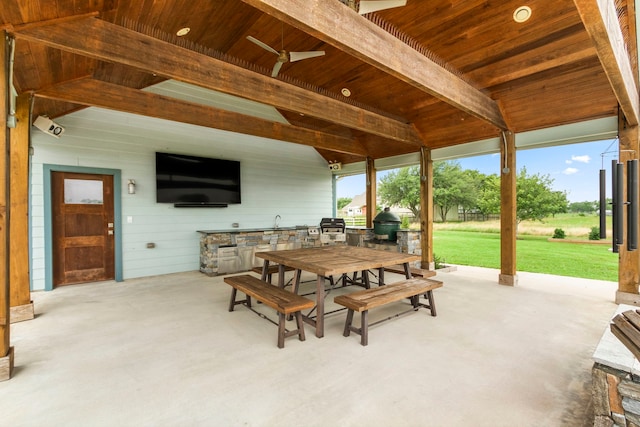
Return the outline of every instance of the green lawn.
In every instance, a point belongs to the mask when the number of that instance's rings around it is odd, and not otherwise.
[[[611,252],[609,245],[578,244],[555,242],[548,242],[547,237],[535,236],[521,236],[517,242],[517,270],[522,271],[612,281],[618,281],[618,255]],[[500,268],[500,234],[492,233],[446,230],[434,230],[434,254],[445,263],[495,268]]]

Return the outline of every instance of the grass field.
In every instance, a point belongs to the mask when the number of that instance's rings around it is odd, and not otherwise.
[[[611,252],[609,245],[580,244],[557,242],[549,242],[546,236],[522,235],[517,242],[517,271],[524,271],[601,280],[618,281],[618,255]],[[500,234],[475,231],[459,231],[446,229],[434,231],[434,252],[439,259],[445,263],[495,268],[500,268]]]
[[[588,243],[588,235],[592,227],[599,227],[599,218],[595,215],[560,214],[542,221],[524,221],[518,225],[517,256],[517,271],[524,271],[611,281],[618,281],[618,256],[610,250],[610,245],[603,245]],[[500,268],[500,221],[487,221],[485,222],[451,222],[434,224],[434,254],[445,263],[496,268]],[[585,244],[579,243],[551,242],[547,239],[552,237],[556,228],[561,228],[565,233],[567,239],[576,240],[584,240]],[[607,235],[611,236],[611,218],[607,217]]]

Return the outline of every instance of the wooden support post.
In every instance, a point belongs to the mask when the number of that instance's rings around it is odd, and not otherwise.
[[[366,228],[373,228],[373,219],[375,218],[377,205],[376,201],[377,197],[376,194],[377,190],[376,181],[376,171],[373,158],[367,157],[366,162]]]
[[[517,222],[516,218],[517,198],[516,182],[517,172],[516,167],[515,134],[509,131],[503,132],[503,140],[501,146],[501,217],[501,272],[499,276],[499,284],[513,286],[517,284],[516,265],[516,244]]]
[[[10,297],[11,323],[34,319],[34,307],[31,299],[29,273],[28,204],[29,144],[30,120],[30,94],[21,94],[16,101],[16,127],[10,130],[10,222]]]
[[[623,224],[618,224],[619,227],[623,227],[625,231],[623,234],[623,244],[618,246],[619,256],[618,290],[616,293],[616,303],[621,304],[630,304],[640,306],[639,284],[640,280],[640,250],[629,251],[627,248],[627,240],[626,229],[628,220],[639,222],[640,218],[628,218],[627,213],[626,204],[623,208]],[[626,163],[627,160],[638,159],[639,155],[639,138],[640,127],[628,125],[622,114],[619,114],[618,128],[619,142],[619,161],[625,165],[625,179],[623,179],[624,186],[623,193],[625,202],[627,193],[626,186],[627,181],[626,176],[627,172]]]
[[[421,262],[421,268],[431,270],[435,270],[435,265],[433,253],[433,221],[434,217],[433,198],[433,163],[431,155],[431,150],[423,146],[420,152],[420,209],[421,219],[420,217],[421,229],[420,236],[422,257]]]
[[[7,145],[9,140],[7,122],[9,110],[9,100],[10,94],[8,78],[9,73],[8,58],[8,36],[6,32],[2,32],[2,40],[0,44],[0,172],[0,382],[11,378],[13,367],[13,350],[10,346],[10,306],[9,301],[10,295],[8,271],[9,260],[8,243],[8,229],[7,188],[8,174],[7,155],[8,149]]]

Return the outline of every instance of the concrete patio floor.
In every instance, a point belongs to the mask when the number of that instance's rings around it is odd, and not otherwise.
[[[592,426],[591,387],[592,354],[615,309],[616,283],[519,272],[519,284],[514,288],[497,285],[497,270],[458,266],[458,271],[438,274],[445,287],[434,291],[439,315],[432,318],[425,309],[370,328],[368,347],[360,346],[358,336],[342,337],[345,311],[327,317],[325,338],[316,339],[313,328],[306,326],[307,340],[287,339],[284,350],[276,348],[276,327],[243,307],[227,312],[230,288],[223,280],[192,272],[138,279],[72,286],[33,294],[37,319],[11,325],[16,367],[12,380],[0,383],[0,424],[7,426],[474,426]],[[405,307],[399,305],[371,312],[372,322]],[[330,307],[334,297],[341,289],[333,291],[327,299]]]

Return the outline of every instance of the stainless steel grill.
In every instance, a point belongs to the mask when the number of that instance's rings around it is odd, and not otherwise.
[[[320,225],[321,232],[320,239],[321,243],[340,242],[346,242],[345,223],[344,219],[340,218],[322,218]]]

